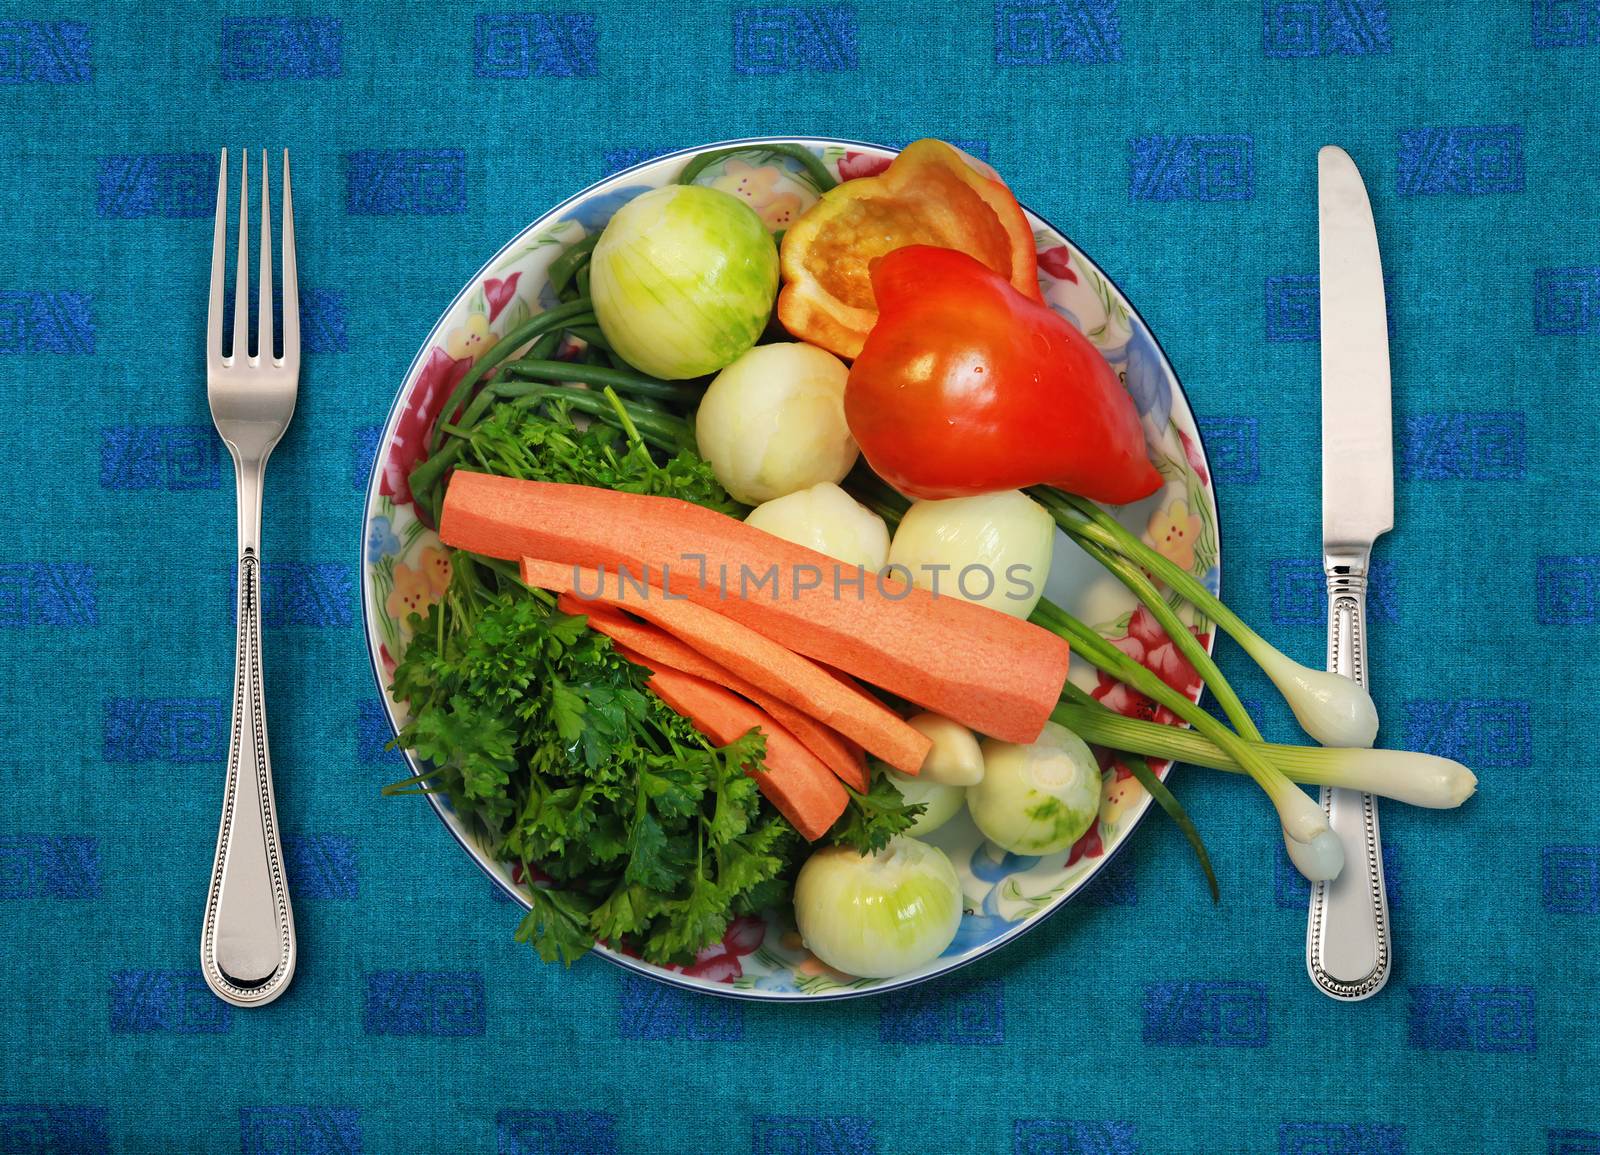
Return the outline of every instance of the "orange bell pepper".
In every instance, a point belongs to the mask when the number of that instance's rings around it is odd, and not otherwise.
[[[857,356],[878,315],[868,266],[877,258],[908,245],[928,245],[966,252],[1008,280],[1020,293],[1040,301],[1035,244],[1028,219],[1005,184],[977,170],[960,152],[944,142],[926,138],[908,145],[881,175],[847,181],[828,192],[785,233],[781,249],[782,288],[777,305],[778,318],[790,334],[849,359]]]

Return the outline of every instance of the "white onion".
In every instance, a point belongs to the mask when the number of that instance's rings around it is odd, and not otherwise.
[[[1102,778],[1093,754],[1079,736],[1054,722],[1047,722],[1037,742],[1025,745],[986,740],[982,746],[986,770],[982,782],[967,788],[967,803],[974,821],[986,838],[1006,850],[1019,855],[1046,855],[1069,849],[1098,818]]]
[[[908,972],[939,956],[953,941],[962,916],[962,891],[954,867],[942,851],[912,838],[897,836],[880,852],[862,857],[849,847],[831,846],[815,851],[801,869],[795,883],[794,904],[797,925],[806,946],[827,966],[861,977],[888,977]]]
[[[783,539],[821,552],[851,567],[862,566],[868,574],[877,574],[887,562],[890,534],[882,518],[859,503],[834,482],[822,482],[808,488],[762,503],[745,516],[747,523]]]
[[[965,787],[946,784],[929,778],[925,775],[913,776],[903,774],[891,768],[884,770],[889,780],[907,804],[922,804],[925,808],[904,833],[911,836],[921,836],[929,834],[943,826],[961,811],[965,803]]]
[[[849,472],[860,452],[844,420],[843,397],[849,371],[842,361],[822,349],[799,343],[778,343],[754,347],[722,371],[708,386],[694,421],[699,452],[711,465],[720,483],[738,500],[752,506],[825,482],[839,482]]]
[[[1050,513],[1020,491],[1012,490],[969,497],[918,501],[909,508],[895,533],[888,558],[892,566],[905,566],[914,583],[938,594],[976,602],[1020,618],[1028,618],[1042,595],[1053,555],[1055,525]]]
[[[646,373],[666,378],[691,378],[714,372],[732,363],[755,344],[769,320],[779,281],[777,251],[764,224],[747,202],[728,193],[699,186],[671,185],[641,194],[618,210],[603,232],[590,260],[590,291],[598,324],[615,352],[629,364]]]

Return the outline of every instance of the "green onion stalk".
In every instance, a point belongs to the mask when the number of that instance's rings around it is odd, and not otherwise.
[[[1285,776],[1300,784],[1352,789],[1427,808],[1444,809],[1458,807],[1476,791],[1477,777],[1460,762],[1429,754],[1361,748],[1336,748],[1264,744],[1263,749]],[[1135,751],[1148,757],[1206,767],[1233,773],[1243,773],[1242,767],[1229,753],[1196,731],[1120,715],[1069,682],[1061,705],[1052,713],[1052,719],[1079,734],[1086,741],[1118,750]]]
[[[1219,700],[1231,702],[1230,713],[1241,718],[1248,737],[1236,733],[1151,671],[1106,641],[1097,631],[1048,599],[1040,601],[1030,620],[1068,640],[1080,658],[1173,712],[1231,755],[1240,767],[1258,783],[1277,812],[1294,860],[1305,872],[1325,878],[1335,877],[1343,863],[1342,847],[1328,825],[1323,808],[1298,788],[1263,754],[1259,733],[1214,662],[1146,578],[1114,570],[1148,606],[1198,672],[1216,686]],[[858,500],[865,494],[875,512],[897,518],[908,505],[905,498],[877,479],[858,469],[852,480]],[[1103,549],[1102,560],[1111,560]]]
[[[1257,634],[1194,576],[1143,541],[1097,504],[1051,488],[1037,487],[1028,492],[1050,513],[1064,532],[1089,553],[1114,554],[1135,568],[1142,568],[1213,621],[1233,638],[1276,686],[1308,735],[1327,746],[1371,747],[1378,729],[1377,711],[1367,690],[1351,679],[1295,662]]]

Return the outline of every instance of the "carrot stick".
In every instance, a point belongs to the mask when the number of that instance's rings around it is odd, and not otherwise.
[[[815,551],[794,545],[721,513],[672,498],[641,496],[592,487],[530,482],[459,470],[450,483],[443,506],[440,536],[449,545],[513,562],[526,556],[591,567],[624,567],[766,635],[784,647],[851,673],[895,695],[1004,741],[1034,742],[1057,701],[1068,670],[1067,643],[1045,630],[988,608],[895,582],[864,576]]]
[[[864,750],[808,714],[763,691],[706,656],[682,640],[649,623],[643,622],[602,603],[582,601],[569,592],[558,598],[558,608],[567,613],[586,616],[590,627],[604,634],[630,652],[642,655],[646,659],[699,677],[738,693],[760,707],[791,733],[844,782],[863,794],[870,786]]]
[[[624,650],[629,659],[652,670],[649,686],[673,710],[687,718],[703,733],[719,744],[730,743],[757,727],[766,737],[765,769],[753,774],[761,791],[808,841],[815,841],[828,831],[846,807],[849,797],[835,776],[797,739],[751,703],[720,686]]]
[[[578,595],[578,601],[593,600],[624,607],[668,631],[752,684],[849,736],[890,765],[916,775],[932,743],[875,698],[845,686],[809,660],[712,610],[684,599],[667,597],[661,588],[632,584],[620,575],[524,557],[521,562],[522,580],[531,586]]]

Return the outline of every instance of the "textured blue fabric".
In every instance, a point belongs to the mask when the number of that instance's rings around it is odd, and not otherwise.
[[[1600,328],[1600,6],[1593,0],[1242,0],[1224,5],[1105,0],[747,6],[558,0],[524,12],[449,5],[296,3],[297,16],[224,5],[5,0],[0,12],[0,383],[9,423],[0,462],[11,523],[0,547],[0,949],[0,1152],[957,1152],[1600,1152],[1597,1010],[1600,850],[1591,747],[1600,554],[1592,460]],[[1212,845],[1225,897],[1213,910],[1181,837],[1154,817],[1099,890],[954,981],[845,1005],[754,1006],[683,995],[590,958],[562,972],[510,941],[516,918],[420,802],[380,800],[377,787],[398,775],[363,650],[355,576],[361,490],[379,422],[422,335],[481,260],[546,206],[616,167],[675,146],[762,133],[817,133],[891,142],[938,134],[982,154],[1120,281],[1166,346],[1203,421],[1223,512],[1227,595],[1297,656],[1321,660],[1315,149],[1340,142],[1367,174],[1390,281],[1398,467],[1397,528],[1379,547],[1372,668],[1388,739],[1466,759],[1482,776],[1481,794],[1458,814],[1384,809],[1398,961],[1392,985],[1371,1003],[1339,1007],[1314,992],[1302,972],[1305,887],[1286,867],[1268,813],[1246,783],[1185,769],[1173,780]],[[208,995],[195,970],[201,893],[213,850],[231,659],[232,480],[205,411],[201,343],[216,150],[222,144],[294,150],[307,354],[298,414],[270,469],[266,522],[267,697],[303,954],[294,988],[269,1010],[233,1011]],[[1266,686],[1226,644],[1220,656],[1273,735],[1294,733]]]

